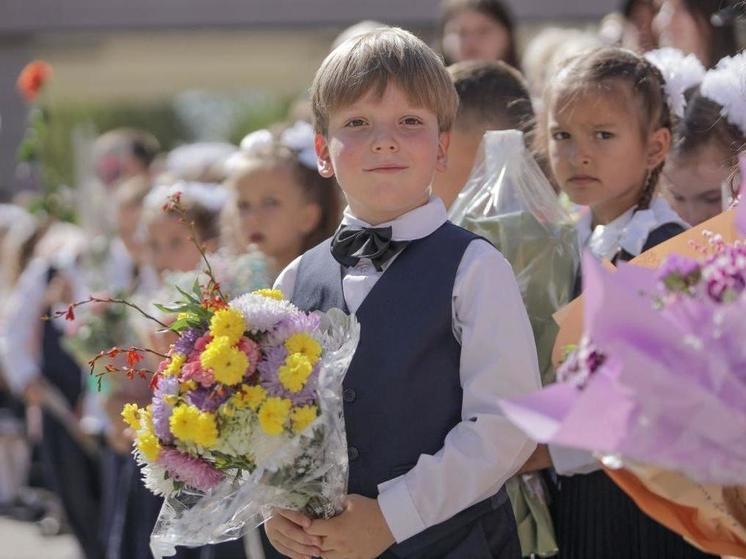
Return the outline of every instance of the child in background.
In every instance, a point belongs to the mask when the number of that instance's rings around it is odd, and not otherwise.
[[[659,243],[683,231],[686,226],[663,199],[655,195],[658,179],[671,143],[671,113],[666,101],[665,82],[660,72],[653,64],[630,51],[616,48],[603,48],[568,61],[547,90],[547,118],[542,122],[550,164],[557,182],[574,203],[589,207],[578,225],[579,243],[599,259],[606,258],[613,262],[629,260]],[[549,446],[549,454],[559,475],[558,490],[552,505],[561,558],[602,557],[610,559],[652,559],[706,557],[679,536],[650,519],[596,466],[591,455]]]
[[[299,255],[333,233],[341,218],[341,196],[334,178],[320,176],[316,170],[313,146],[313,128],[307,123],[300,121],[287,129],[277,138],[265,129],[248,135],[242,143],[243,154],[230,162],[232,169],[225,184],[232,195],[224,213],[226,240],[236,252],[241,252],[251,245],[255,245],[260,251],[273,260],[277,273]]]
[[[489,243],[448,222],[444,204],[429,192],[436,170],[445,170],[449,134],[457,107],[457,95],[440,58],[421,41],[402,29],[376,30],[342,44],[327,57],[316,76],[312,90],[319,173],[328,178],[336,176],[349,205],[338,233],[295,259],[275,283],[300,308],[310,311],[339,307],[355,314],[361,325],[361,340],[344,381],[344,407],[349,463],[348,503],[342,514],[330,520],[312,520],[296,512],[280,511],[266,523],[267,556],[371,558],[487,557],[516,558],[520,555],[515,523],[503,484],[524,462],[535,446],[505,421],[496,404],[506,393],[525,393],[540,385],[531,331],[510,266]]]
[[[440,49],[448,64],[470,60],[485,60],[492,61],[501,60],[518,69],[519,64],[515,42],[513,18],[504,2],[498,0],[444,0],[441,5],[440,30]]]
[[[685,114],[675,127],[673,148],[662,174],[663,191],[673,207],[683,219],[692,225],[696,225],[722,212],[729,204],[733,195],[731,184],[732,169],[737,166],[739,152],[746,146],[746,56],[742,54],[723,60],[717,68],[707,72],[700,87],[689,91]]]
[[[535,121],[531,100],[525,83],[520,73],[503,62],[485,61],[469,61],[451,65],[448,69],[459,97],[459,109],[450,136],[447,170],[437,175],[433,185],[433,193],[442,199],[447,209],[451,206],[466,182],[472,170],[483,135],[488,130],[516,129],[523,132],[528,144],[531,142]]]

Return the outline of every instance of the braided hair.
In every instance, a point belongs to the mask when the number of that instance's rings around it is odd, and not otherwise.
[[[642,132],[645,136],[652,130],[666,129],[672,131],[672,118],[665,90],[665,80],[659,69],[645,58],[629,50],[615,47],[603,47],[568,59],[560,68],[562,87],[560,92],[563,96],[606,83],[621,82],[630,85],[633,98],[640,108],[640,124]],[[648,209],[653,199],[664,164],[663,161],[647,174],[636,207],[636,211]],[[546,106],[550,105],[547,99]]]

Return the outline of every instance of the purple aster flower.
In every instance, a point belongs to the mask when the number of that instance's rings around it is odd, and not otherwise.
[[[194,390],[190,391],[187,397],[188,402],[203,411],[213,412],[228,399],[232,395],[232,391],[222,388],[217,389],[213,388],[198,387]]]
[[[295,405],[302,405],[311,403],[316,400],[316,390],[318,382],[319,366],[316,366],[309,377],[308,381],[301,391],[294,393],[286,389],[279,380],[278,373],[279,368],[283,365],[288,354],[283,344],[266,350],[264,359],[259,363],[258,367],[260,384],[265,388],[270,395],[278,397],[290,399]]]
[[[182,482],[189,486],[198,490],[206,492],[217,486],[225,477],[223,473],[215,468],[212,464],[202,459],[196,458],[173,449],[163,449],[160,454],[159,464],[164,467],[175,480]]]
[[[267,345],[278,345],[284,343],[285,340],[294,334],[303,332],[310,334],[318,330],[320,323],[320,317],[315,313],[308,314],[300,312],[288,316],[279,322],[268,336],[266,342]]]
[[[196,341],[204,332],[195,328],[190,328],[182,331],[179,338],[174,345],[174,350],[179,353],[186,356],[190,355],[194,347]]]
[[[179,390],[179,383],[177,378],[171,377],[162,377],[159,381],[158,385],[154,393],[152,412],[154,430],[159,439],[168,445],[174,441],[170,431],[169,422],[172,411],[172,406],[166,402],[165,397],[171,395],[177,395]]]
[[[286,348],[282,345],[268,348],[264,351],[264,356],[257,366],[260,377],[260,381],[264,386],[266,382],[270,385],[275,383],[280,384],[277,375],[279,367],[283,365],[288,354]]]

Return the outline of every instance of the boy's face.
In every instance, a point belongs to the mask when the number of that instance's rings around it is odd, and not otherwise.
[[[411,210],[427,203],[435,171],[445,171],[449,134],[439,132],[437,115],[429,109],[415,106],[400,88],[391,82],[380,99],[371,90],[350,105],[335,111],[330,117],[327,135],[316,134],[316,146],[320,174],[327,177],[335,175],[355,216],[373,225],[393,220]]]

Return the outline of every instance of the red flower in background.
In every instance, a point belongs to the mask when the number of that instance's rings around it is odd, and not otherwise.
[[[52,74],[52,68],[48,63],[38,60],[27,64],[21,72],[17,81],[17,88],[27,102],[33,102],[37,97],[44,86]]]

